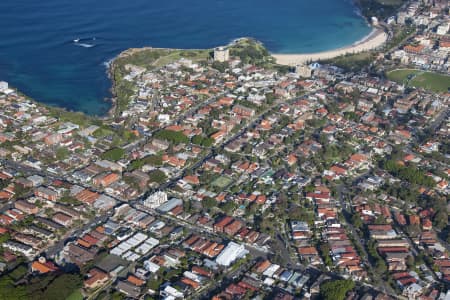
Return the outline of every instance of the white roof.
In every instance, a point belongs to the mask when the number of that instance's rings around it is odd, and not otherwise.
[[[263,272],[264,277],[265,276],[272,277],[275,272],[280,268],[280,266],[276,264],[273,264]]]
[[[235,261],[235,260],[244,256],[248,253],[244,246],[233,242],[230,242],[224,250],[220,253],[216,259],[216,263],[220,265],[227,266],[227,267],[231,265],[231,263]]]
[[[177,298],[181,298],[185,295],[179,291],[171,286],[169,284],[164,290],[164,292]]]
[[[153,273],[157,272],[160,268],[160,266],[148,260],[144,262],[144,266],[147,271],[148,269],[148,271]]]

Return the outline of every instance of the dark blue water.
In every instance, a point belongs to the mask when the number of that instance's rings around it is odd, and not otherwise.
[[[250,36],[260,40],[273,52],[288,53],[310,52],[327,50],[351,44],[369,33],[370,29],[357,14],[351,0],[126,0],[0,0],[0,80],[4,80],[39,101],[95,115],[103,115],[111,105],[104,99],[110,96],[109,91],[111,84],[106,75],[104,63],[127,48],[145,46],[187,48],[204,48],[225,44],[237,37]],[[79,47],[72,42],[78,37],[83,38],[82,42],[96,45],[91,48]]]

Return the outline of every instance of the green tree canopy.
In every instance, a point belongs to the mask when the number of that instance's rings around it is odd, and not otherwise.
[[[347,293],[350,291],[355,287],[355,283],[351,280],[329,280],[331,281],[324,282],[320,287],[320,293],[324,300],[344,300]]]
[[[177,144],[183,143],[186,144],[189,142],[189,138],[181,132],[177,131],[167,130],[162,130],[154,134],[155,138],[159,138]]]

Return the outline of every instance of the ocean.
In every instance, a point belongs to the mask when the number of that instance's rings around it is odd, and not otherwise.
[[[372,31],[350,0],[197,0],[129,0],[48,0],[44,1],[28,0],[2,0],[0,6],[0,78],[36,100],[49,104],[94,115],[104,115],[112,105],[109,101],[111,82],[107,77],[105,63],[127,48],[145,46],[179,48],[208,48],[225,44],[237,37],[252,37],[262,41],[272,53],[307,53],[333,49],[354,43]],[[78,44],[73,41],[79,38]]]

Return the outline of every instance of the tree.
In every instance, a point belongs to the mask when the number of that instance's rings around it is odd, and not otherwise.
[[[7,232],[1,235],[0,236],[0,244],[2,244],[10,239],[11,237],[9,232]]]
[[[446,227],[448,223],[448,213],[446,209],[447,208],[440,208],[436,213],[433,219],[435,227],[441,230],[442,229]]]
[[[82,280],[79,274],[63,274],[55,275],[53,274],[40,277],[34,284],[29,284],[27,287],[29,294],[35,299],[49,300],[53,300],[65,299],[77,289],[82,286]],[[44,283],[44,288],[42,284],[42,283]]]
[[[224,62],[214,61],[211,66],[213,68],[217,70],[222,73],[226,71],[224,70],[229,67],[229,64],[226,62]]]
[[[5,275],[0,277],[0,300],[7,300],[14,299],[16,300],[29,299],[28,295],[27,294],[25,286],[21,285],[17,286],[14,286],[14,283],[12,279],[8,276]]]
[[[323,283],[320,287],[320,293],[324,300],[344,300],[347,293],[353,289],[354,289],[355,285],[354,281],[350,280],[334,280],[332,281],[328,281]]]
[[[210,147],[214,143],[214,139],[209,137],[202,137],[201,135],[197,135],[193,137],[191,141],[193,144],[200,145],[206,147]]]
[[[361,229],[363,225],[360,214],[358,213],[356,213],[352,215],[351,220],[352,223],[356,228]]]
[[[205,199],[203,199],[202,204],[203,208],[208,209],[208,210],[212,208],[217,206],[217,201],[214,199],[210,197],[205,197]]]
[[[161,184],[167,180],[167,176],[166,175],[163,171],[159,170],[154,170],[149,173],[149,177],[151,182],[155,182],[159,184]]]
[[[413,256],[412,255],[408,255],[406,259],[406,264],[410,270],[411,269],[415,266],[415,261]]]
[[[227,201],[221,205],[221,208],[225,213],[230,214],[237,208],[237,204],[235,202],[231,201]]]
[[[56,150],[56,159],[61,161],[62,160],[66,159],[69,155],[69,152],[67,148],[61,147]]]
[[[189,138],[181,132],[177,131],[167,130],[162,130],[158,132],[153,135],[157,138],[163,139],[171,142],[177,144],[183,143],[186,144],[189,142]]]
[[[321,255],[324,260],[324,263],[328,266],[332,266],[332,260],[330,256],[330,249],[329,244],[325,242],[321,242],[319,246],[319,250]]]
[[[407,181],[413,184],[422,185],[429,187],[435,187],[435,182],[431,177],[426,175],[424,171],[420,170],[413,166],[406,167],[397,163],[397,160],[391,159],[383,162],[383,166],[387,171],[393,175],[398,177],[403,180]]]
[[[113,161],[117,161],[124,157],[125,152],[123,149],[119,148],[114,148],[105,152],[101,155],[102,159]]]
[[[203,139],[201,135],[196,135],[191,139],[193,140],[191,140],[193,144],[200,145],[202,143]]]

